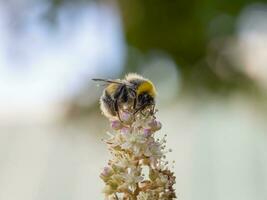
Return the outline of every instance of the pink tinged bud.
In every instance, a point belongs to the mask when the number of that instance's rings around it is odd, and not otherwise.
[[[121,129],[121,133],[124,134],[129,133],[130,129],[128,127],[124,127]]]
[[[110,174],[111,170],[109,167],[104,167],[104,169],[102,173],[103,176],[108,176]]]
[[[150,126],[151,127],[155,126],[156,120],[154,119],[152,120],[147,124]]]
[[[150,136],[152,132],[151,129],[145,128],[144,131],[144,135],[145,137],[149,137]]]
[[[120,121],[116,120],[112,121],[111,122],[111,127],[116,130],[120,130],[118,129],[122,128],[122,123],[121,125]]]
[[[148,124],[151,128],[152,129],[155,131],[160,130],[162,126],[160,122],[156,120],[153,120]]]
[[[125,122],[130,122],[132,119],[132,114],[127,112],[122,112],[120,116],[122,121]]]
[[[156,130],[160,130],[162,126],[161,122],[157,121],[156,124],[155,128]]]

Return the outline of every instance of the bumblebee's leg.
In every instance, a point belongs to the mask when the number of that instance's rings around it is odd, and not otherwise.
[[[134,98],[133,108],[135,111],[136,107],[137,101],[137,96],[136,98]]]
[[[125,87],[124,85],[121,85],[119,89],[114,95],[114,109],[118,118],[120,121],[121,123],[122,121],[120,115],[119,109],[118,100],[120,100]]]
[[[144,117],[145,115],[145,113],[144,115],[143,110],[140,110],[140,112]]]
[[[144,112],[143,111],[146,106],[147,105],[149,104],[145,104],[143,105],[138,109],[143,116],[145,116]]]
[[[145,116],[145,112],[144,114],[143,110],[146,109],[144,108],[150,104],[146,104],[145,106],[140,109],[140,113],[144,116]]]
[[[116,114],[117,115],[120,122],[123,122],[120,116],[120,114],[118,105],[118,101],[116,98],[114,102],[114,107]]]
[[[143,105],[136,109],[134,113],[133,112],[134,115],[140,111],[142,111],[145,107],[149,105],[150,104],[143,104]],[[141,114],[143,114],[142,112]]]

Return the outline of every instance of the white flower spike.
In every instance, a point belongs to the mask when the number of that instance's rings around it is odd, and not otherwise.
[[[112,156],[107,165],[99,176],[105,182],[105,187],[103,191],[105,194],[106,200],[171,200],[177,198],[173,187],[175,183],[175,177],[168,167],[168,162],[165,161],[166,155],[170,150],[166,150],[166,136],[160,140],[155,138],[155,132],[161,129],[162,126],[160,122],[156,120],[154,109],[154,107],[147,107],[141,111],[135,113],[132,107],[120,108],[120,119],[114,119],[114,117],[109,119],[113,132],[106,141]]]

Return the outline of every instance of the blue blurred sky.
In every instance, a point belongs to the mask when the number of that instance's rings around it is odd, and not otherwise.
[[[120,18],[118,13],[116,7],[92,3],[85,3],[81,5],[66,5],[60,8],[56,14],[54,25],[48,22],[43,18],[50,6],[47,2],[31,1],[24,1],[20,2],[14,1],[9,2],[1,1],[0,7],[0,108],[1,111],[10,116],[13,110],[17,115],[21,111],[23,113],[40,112],[49,110],[53,104],[63,101],[73,96],[84,87],[88,84],[91,78],[99,76],[118,75],[122,70],[125,54],[125,47]]]

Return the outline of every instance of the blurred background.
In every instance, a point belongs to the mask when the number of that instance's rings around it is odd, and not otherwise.
[[[108,121],[100,113],[98,101],[103,89],[90,80],[94,78],[118,78],[129,72],[137,72],[152,80],[156,85],[159,95],[157,99],[158,117],[164,125],[158,136],[167,133],[168,145],[174,151],[168,155],[168,160],[176,160],[174,170],[177,177],[176,187],[178,199],[187,200],[263,200],[267,199],[267,17],[267,2],[250,0],[196,1],[128,0],[130,1],[114,0],[0,0],[0,200],[82,200],[105,199],[101,191],[104,185],[98,176],[109,159],[108,151],[101,139],[106,137],[106,132],[109,128]]]

